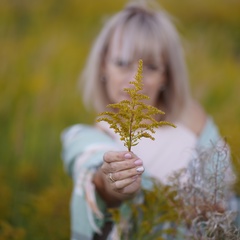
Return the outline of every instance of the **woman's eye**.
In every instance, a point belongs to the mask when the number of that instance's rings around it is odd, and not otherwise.
[[[129,65],[130,64],[126,61],[118,59],[118,60],[115,61],[115,65],[119,67],[128,67]]]
[[[148,70],[153,71],[157,71],[158,70],[158,66],[154,64],[148,64],[144,66],[146,67],[145,68]]]

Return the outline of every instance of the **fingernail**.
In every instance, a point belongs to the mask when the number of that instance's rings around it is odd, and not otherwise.
[[[127,159],[129,159],[133,156],[129,153],[127,153],[123,156]]]
[[[140,167],[139,167],[135,170],[138,172],[143,172],[144,171],[144,167],[142,166]]]
[[[143,161],[141,159],[137,159],[134,163],[136,165],[142,165]]]
[[[138,178],[138,175],[136,175],[131,178],[134,179],[134,180]]]

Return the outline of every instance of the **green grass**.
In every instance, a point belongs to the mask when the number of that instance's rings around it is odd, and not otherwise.
[[[126,1],[94,0],[84,1],[64,0],[37,0],[33,1],[1,0],[0,5],[0,123],[0,239],[35,239],[69,239],[69,202],[71,191],[71,181],[64,172],[61,160],[60,132],[66,127],[77,122],[90,123],[94,117],[83,109],[80,95],[77,88],[77,80],[93,41],[99,30],[105,17],[121,8]],[[226,136],[231,147],[234,158],[234,165],[240,170],[238,162],[240,155],[240,103],[239,99],[240,79],[240,2],[236,0],[203,1],[181,0],[183,1],[163,0],[160,4],[179,20],[178,28],[183,38],[193,94],[204,106],[217,123],[223,136]],[[236,190],[240,194],[240,189],[236,186]]]

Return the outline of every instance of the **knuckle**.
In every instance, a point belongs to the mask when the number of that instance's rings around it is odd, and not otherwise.
[[[122,189],[121,183],[119,182],[115,182],[114,185],[115,189],[118,190]]]
[[[106,168],[104,162],[100,167],[101,170],[105,170]]]
[[[116,173],[116,178],[115,179],[121,180],[122,178],[122,174],[123,173],[120,172]]]
[[[105,152],[103,156],[103,160],[106,162],[109,162],[109,156],[108,152]]]
[[[115,172],[113,176],[114,180],[117,181],[124,179],[124,174],[121,172]]]
[[[112,163],[110,163],[110,168],[111,172],[116,172],[117,171],[117,167],[116,164]]]
[[[124,152],[118,152],[117,155],[118,159],[123,159],[124,157],[123,156]]]
[[[134,169],[129,169],[128,171],[128,175],[131,176],[135,175],[136,173],[135,167]]]
[[[100,168],[100,171],[105,172],[105,169],[102,165]]]

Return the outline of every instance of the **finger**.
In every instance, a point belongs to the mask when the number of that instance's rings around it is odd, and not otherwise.
[[[138,157],[131,152],[123,151],[108,151],[110,152],[106,152],[103,157],[103,160],[108,163],[123,161],[127,159],[133,159]]]
[[[116,182],[117,181],[121,181],[121,180],[133,177],[137,175],[141,175],[144,171],[144,167],[142,166],[137,166],[139,167],[135,167],[127,170],[116,172],[112,172],[111,175],[112,180]]]
[[[125,161],[115,162],[107,163],[105,161],[102,165],[102,169],[105,174],[110,173],[110,172],[113,173],[121,171],[135,169],[137,167],[142,166],[143,162],[141,159],[137,158],[138,159],[133,158]]]
[[[140,179],[138,175],[136,175],[130,178],[125,179],[112,183],[115,189],[119,192],[122,192],[120,191],[125,189],[123,188],[125,188],[131,184],[132,184],[139,179]]]

